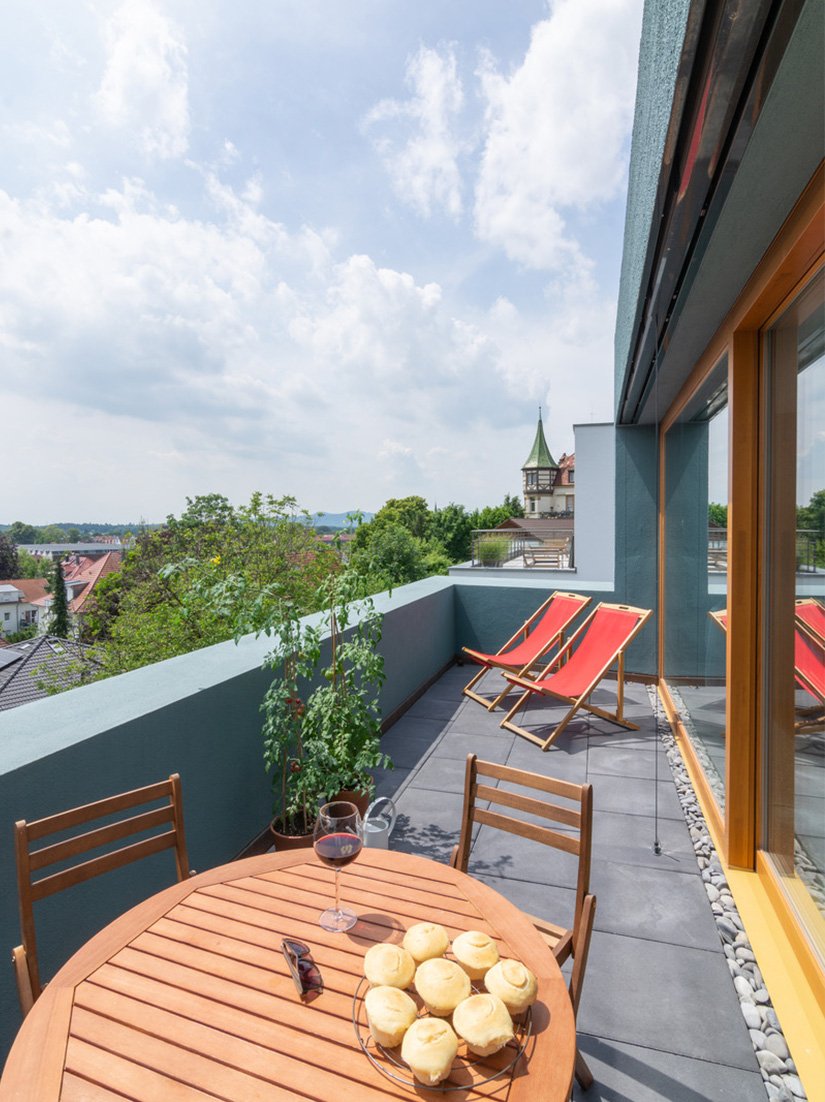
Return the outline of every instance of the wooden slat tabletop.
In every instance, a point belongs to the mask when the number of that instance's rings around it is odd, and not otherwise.
[[[341,898],[360,918],[348,934],[329,933],[318,926],[318,916],[333,898],[333,875],[308,849],[252,858],[215,869],[165,890],[121,917],[84,946],[51,981],[21,1027],[0,1082],[0,1102],[167,1102],[220,1099],[226,1102],[278,1102],[289,1099],[377,1102],[381,1099],[432,1099],[560,1102],[569,1096],[575,1055],[575,1027],[565,984],[554,958],[527,918],[494,890],[449,867],[412,855],[367,849],[341,875]],[[533,1012],[533,1033],[513,1076],[480,1084],[480,1074],[464,1072],[460,1089],[447,1094],[396,1084],[372,1066],[358,1045],[352,1019],[354,994],[363,974],[363,956],[368,946],[381,941],[399,942],[408,926],[424,919],[443,923],[452,937],[466,929],[483,929],[497,940],[501,954],[522,960],[538,975],[539,993]],[[283,936],[296,937],[309,945],[326,984],[323,994],[306,1003],[298,996],[279,946]]]

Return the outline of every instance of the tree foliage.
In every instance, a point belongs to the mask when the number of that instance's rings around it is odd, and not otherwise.
[[[67,596],[61,561],[57,559],[54,564],[53,576],[50,585],[52,596],[50,633],[62,639],[67,639],[70,634],[70,620]]]
[[[50,562],[48,558],[44,559],[34,555],[24,548],[19,548],[17,552],[18,560],[18,572],[16,576],[20,578],[46,578],[50,572]]]
[[[19,577],[19,558],[17,550],[13,541],[8,538],[4,533],[0,533],[0,579],[13,579]]]
[[[708,523],[710,527],[727,528],[727,506],[711,501],[708,505]]]
[[[216,643],[258,629],[277,600],[290,599],[301,614],[315,611],[317,586],[340,563],[337,555],[319,544],[312,529],[295,522],[300,513],[294,498],[255,493],[248,504],[235,509],[224,496],[213,494],[187,499],[187,507],[179,517],[170,516],[162,529],[141,532],[119,571],[104,577],[87,604],[83,638],[97,644],[96,653],[105,674],[121,672]]]

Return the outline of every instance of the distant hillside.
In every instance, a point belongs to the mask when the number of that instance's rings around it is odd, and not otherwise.
[[[320,512],[311,516],[309,523],[317,527],[323,527],[332,530],[346,529],[349,525],[347,513],[334,513]],[[374,514],[370,513],[361,513],[362,519],[365,523],[373,519]]]

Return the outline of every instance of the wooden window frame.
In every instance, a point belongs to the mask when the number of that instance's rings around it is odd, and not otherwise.
[[[730,866],[759,871],[760,876],[771,875],[770,864],[759,849],[762,802],[762,750],[763,684],[761,563],[765,560],[764,507],[766,425],[763,420],[762,333],[825,263],[825,199],[825,166],[822,162],[660,423],[659,430],[659,539],[658,594],[659,605],[658,674],[660,694],[724,861]],[[677,713],[666,684],[664,667],[665,593],[665,437],[683,410],[725,353],[728,357],[729,430],[728,601],[730,627],[726,639],[726,796],[724,817],[719,809]],[[775,885],[766,887],[774,904],[778,895]]]

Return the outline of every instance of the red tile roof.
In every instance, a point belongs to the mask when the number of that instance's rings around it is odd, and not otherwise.
[[[25,578],[23,579],[13,579],[0,581],[0,584],[5,584],[12,585],[23,593],[24,599],[27,603],[34,603],[46,595],[46,579],[35,579]]]
[[[121,569],[122,555],[118,552],[111,551],[100,557],[90,558],[77,556],[67,559],[63,564],[63,574],[65,582],[71,585],[75,596],[69,601],[69,607],[72,612],[80,611],[99,580],[110,573]]]

